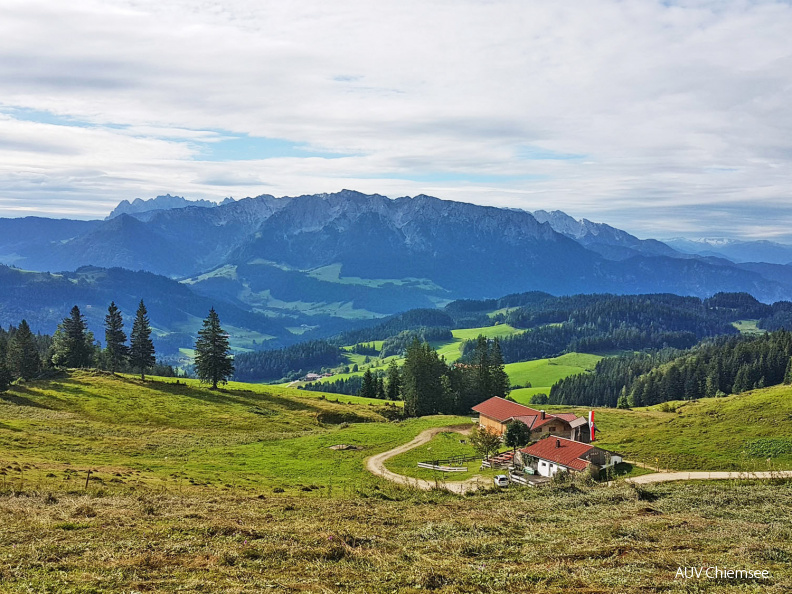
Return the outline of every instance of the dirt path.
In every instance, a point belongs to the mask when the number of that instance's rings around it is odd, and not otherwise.
[[[691,471],[689,472],[661,472],[653,474],[642,475],[626,479],[626,482],[637,484],[644,484],[686,480],[730,480],[741,479],[745,480],[779,478],[792,478],[792,471],[748,472],[713,472]]]
[[[385,468],[384,463],[388,459],[428,442],[436,435],[443,432],[455,432],[463,434],[469,433],[473,428],[469,425],[439,427],[425,430],[416,436],[412,441],[385,452],[372,456],[366,460],[366,469],[378,476],[397,483],[412,486],[424,490],[429,490],[437,488],[442,488],[460,494],[475,490],[487,484],[481,477],[474,477],[465,481],[456,481],[438,482],[410,477],[392,472]]]

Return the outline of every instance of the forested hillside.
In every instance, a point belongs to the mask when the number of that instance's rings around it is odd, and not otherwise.
[[[707,341],[688,351],[665,350],[654,353],[642,353],[600,360],[592,374],[572,376],[561,380],[551,389],[549,403],[630,407],[651,405],[673,400],[721,396],[779,384],[792,382],[792,332],[781,330],[759,336],[720,337]]]

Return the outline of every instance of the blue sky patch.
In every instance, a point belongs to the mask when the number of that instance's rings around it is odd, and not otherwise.
[[[202,153],[194,160],[205,161],[216,161],[220,162],[294,157],[299,158],[317,157],[322,158],[337,158],[346,157],[352,155],[314,150],[307,144],[278,138],[256,137],[245,135],[236,135],[223,133],[222,140],[200,143]]]

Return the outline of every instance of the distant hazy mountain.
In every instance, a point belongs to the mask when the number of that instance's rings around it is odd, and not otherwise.
[[[705,238],[695,239],[673,238],[664,242],[679,251],[699,255],[723,257],[738,263],[751,262],[763,262],[773,264],[787,264],[792,263],[792,245],[788,245],[765,240],[751,241],[745,241],[723,238]]]
[[[582,245],[609,259],[622,260],[638,255],[680,257],[685,257],[674,249],[663,243],[654,239],[642,240],[624,231],[603,223],[595,223],[585,219],[577,220],[563,212],[558,210],[548,212],[541,209],[532,213],[539,222],[547,222],[554,230],[575,240]]]
[[[84,267],[74,272],[57,274],[28,272],[0,265],[0,325],[18,324],[21,319],[26,319],[34,332],[52,333],[74,304],[79,306],[97,340],[104,342],[104,317],[111,301],[115,301],[123,313],[129,333],[139,301],[145,299],[154,333],[154,341],[160,354],[175,355],[179,348],[191,348],[202,320],[213,306],[220,313],[225,326],[245,329],[244,333],[234,332],[233,347],[253,349],[268,345],[279,346],[293,341],[292,334],[285,329],[286,321],[251,312],[245,307],[230,302],[207,298],[197,294],[187,285],[152,273],[92,267]]]
[[[152,199],[145,200],[138,198],[131,203],[127,200],[122,200],[110,214],[107,218],[108,220],[123,214],[134,215],[139,215],[143,213],[149,213],[152,211],[184,208],[191,206],[206,208],[217,207],[218,203],[206,200],[188,200],[182,197],[165,194]],[[219,204],[225,204],[235,201],[231,198],[227,198]]]
[[[346,190],[338,193],[279,198],[267,195],[229,202],[210,208],[187,204],[178,198],[179,207],[119,215],[105,221],[67,222],[38,219],[7,219],[0,222],[0,259],[30,270],[73,270],[86,265],[144,270],[182,280],[193,293],[278,319],[294,333],[319,332],[348,323],[344,320],[372,318],[420,307],[433,307],[458,298],[482,298],[535,290],[559,294],[603,292],[622,293],[668,292],[705,297],[719,291],[746,291],[763,300],[775,301],[792,297],[792,277],[785,268],[741,266],[720,258],[686,256],[655,240],[641,240],[612,226],[573,219],[560,211],[532,213],[442,200],[423,195],[393,199]]]

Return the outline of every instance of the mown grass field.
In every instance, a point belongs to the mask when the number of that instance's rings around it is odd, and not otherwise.
[[[542,393],[549,395],[551,386],[567,376],[592,371],[602,356],[582,353],[569,353],[559,357],[553,358],[506,364],[505,369],[513,386],[523,386],[530,383],[531,388],[519,388],[511,391],[510,396],[516,401],[525,404],[530,404],[530,400],[535,394]]]
[[[452,363],[461,357],[462,353],[461,351],[464,341],[469,340],[475,340],[478,336],[482,335],[488,338],[498,338],[524,332],[507,324],[499,324],[492,326],[464,329],[458,329],[452,330],[453,341],[439,343],[432,343],[433,348],[435,348],[439,355],[445,358],[448,363]]]
[[[392,487],[362,489],[353,500],[310,497],[255,496],[242,493],[41,492],[0,492],[0,588],[6,592],[293,592],[408,593],[530,592],[534,593],[755,592],[783,593],[792,590],[792,484],[730,482],[662,485],[644,488],[571,486],[543,489],[516,489],[464,497]],[[715,565],[722,568],[768,570],[770,579],[676,579],[677,568]]]
[[[631,458],[665,468],[681,470],[753,470],[792,469],[792,387],[782,385],[725,397],[703,399],[693,402],[673,402],[633,411],[600,411],[596,413],[597,425],[601,427],[600,445],[617,449]]]
[[[399,474],[428,480],[449,481],[466,480],[475,476],[480,476],[483,484],[490,485],[492,477],[503,472],[502,470],[480,469],[481,459],[475,460],[465,463],[469,471],[463,472],[444,473],[439,471],[417,468],[418,462],[447,459],[456,456],[468,457],[477,455],[465,436],[455,432],[438,433],[431,441],[385,461],[386,468]]]

